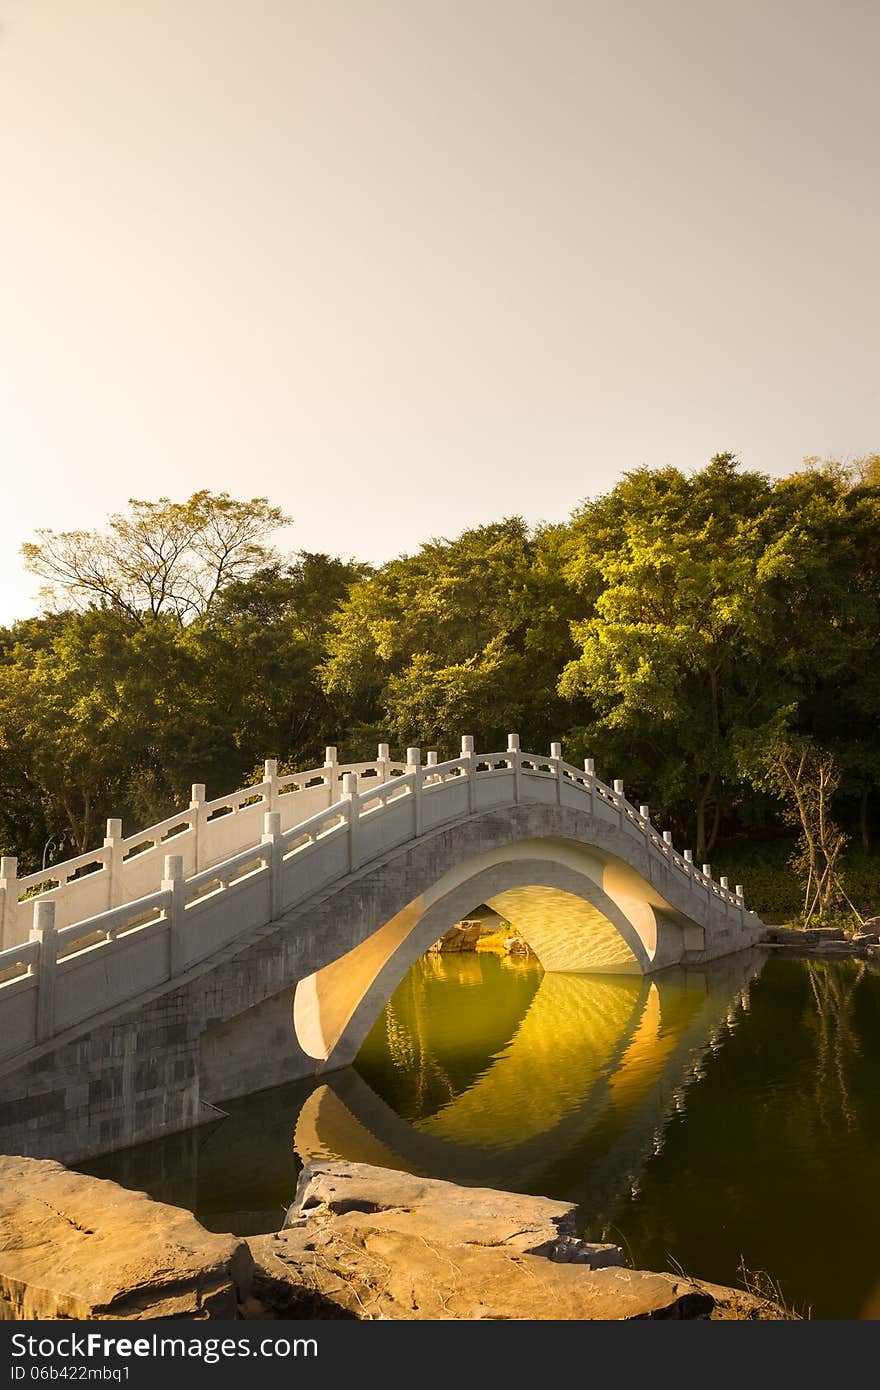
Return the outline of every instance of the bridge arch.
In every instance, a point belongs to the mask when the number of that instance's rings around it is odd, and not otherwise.
[[[300,1048],[323,1069],[342,1067],[352,1061],[377,1017],[410,967],[444,933],[483,902],[496,909],[527,940],[546,971],[630,975],[646,974],[656,967],[661,921],[647,885],[625,867],[576,842],[551,837],[520,840],[470,857],[443,872],[438,879],[355,947],[299,982],[294,995],[294,1027]]]

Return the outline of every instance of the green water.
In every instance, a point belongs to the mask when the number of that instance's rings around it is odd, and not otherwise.
[[[880,1099],[875,1073],[880,1047],[880,976],[865,963],[739,957],[699,970],[664,972],[653,979],[545,975],[538,966],[482,955],[426,956],[403,981],[364,1045],[355,1067],[315,1082],[285,1086],[231,1103],[219,1125],[95,1161],[88,1168],[192,1208],[208,1227],[245,1232],[277,1228],[303,1159],[331,1153],[463,1182],[551,1195],[577,1204],[584,1234],[623,1243],[639,1268],[680,1269],[715,1282],[740,1283],[739,1265],[770,1274],[790,1303],[819,1317],[880,1316]]]

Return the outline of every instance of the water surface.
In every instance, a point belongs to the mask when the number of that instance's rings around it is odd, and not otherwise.
[[[865,963],[778,959],[754,953],[689,971],[667,971],[652,979],[544,974],[538,965],[484,954],[427,956],[405,978],[366,1041],[354,1067],[318,1081],[284,1086],[227,1104],[228,1118],[214,1126],[92,1161],[87,1168],[191,1208],[210,1228],[245,1233],[277,1228],[305,1158],[333,1154],[468,1183],[551,1195],[577,1204],[583,1233],[624,1244],[639,1267],[682,1270],[716,1282],[740,1283],[740,1266],[769,1273],[789,1302],[821,1318],[880,1314],[880,1200],[880,1099],[875,1072],[880,1043],[880,976]]]

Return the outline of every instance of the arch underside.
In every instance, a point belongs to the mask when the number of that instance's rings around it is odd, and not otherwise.
[[[472,857],[439,877],[434,886],[411,901],[361,943],[297,984],[294,1002],[294,1024],[299,1044],[307,1055],[326,1068],[342,1067],[352,1061],[374,1021],[409,968],[435,941],[482,902],[492,906],[528,942],[546,971],[582,974],[644,975],[659,967],[659,933],[676,931],[667,906],[647,882],[622,862],[567,840],[526,840]]]

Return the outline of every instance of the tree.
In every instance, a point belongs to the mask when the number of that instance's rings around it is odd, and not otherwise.
[[[832,797],[839,784],[840,774],[832,755],[805,739],[775,742],[765,754],[767,782],[784,803],[786,819],[800,828],[800,843],[792,864],[804,879],[804,919],[807,926],[815,914],[823,918],[842,901],[846,901],[857,918],[861,920],[846,896],[840,876],[839,859],[847,839],[832,817]]]
[[[573,627],[580,654],[565,667],[559,686],[567,696],[587,696],[597,714],[583,734],[594,752],[614,755],[636,783],[645,787],[694,832],[698,860],[710,854],[719,833],[724,782],[737,776],[737,733],[770,719],[793,695],[783,667],[773,660],[777,621],[776,573],[762,525],[771,490],[769,480],[757,473],[740,473],[734,456],[722,453],[691,479],[672,468],[631,472],[608,496],[583,506],[572,524],[565,575],[589,603],[589,616]]]
[[[353,588],[334,620],[323,675],[325,689],[345,699],[364,719],[363,739],[387,730],[403,747],[417,739],[448,748],[461,732],[472,732],[483,742],[498,745],[507,731],[518,730],[527,742],[542,741],[571,713],[555,690],[560,664],[573,651],[569,631],[572,595],[553,560],[558,537],[553,529],[532,534],[522,519],[517,517],[465,531],[455,539],[430,541],[414,555],[396,559]]]
[[[56,600],[62,595],[77,607],[97,606],[110,608],[136,623],[171,613],[181,624],[210,610],[220,592],[232,582],[244,580],[271,561],[273,555],[265,540],[289,519],[263,497],[238,502],[225,493],[215,494],[203,489],[181,504],[162,497],[154,502],[131,499],[128,513],[111,515],[106,531],[37,532],[38,540],[21,547],[28,568],[47,582],[47,593]]]
[[[113,814],[142,824],[178,801],[189,765],[188,749],[203,736],[193,695],[199,684],[173,618],[162,618],[133,630],[109,609],[66,614],[21,625],[6,636],[4,660],[0,668],[0,756],[6,777],[16,781],[20,802],[17,818],[11,805],[3,808],[3,833],[9,852],[20,853],[30,847],[32,860],[40,847],[26,832],[63,835],[77,854],[95,846],[103,832],[103,820]],[[24,836],[15,828],[24,819]]]
[[[191,626],[187,643],[197,652],[205,690],[217,702],[212,718],[226,730],[227,749],[224,776],[228,777],[232,768],[240,768],[242,776],[269,755],[288,765],[315,765],[329,739],[341,738],[354,719],[346,698],[324,690],[319,670],[328,653],[327,642],[333,619],[354,584],[367,577],[369,566],[321,554],[302,553],[292,563],[270,565],[245,581],[233,583],[222,593],[208,617]]]

